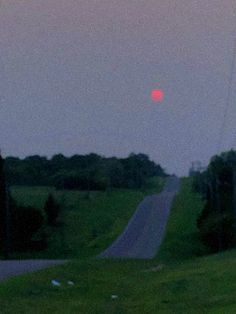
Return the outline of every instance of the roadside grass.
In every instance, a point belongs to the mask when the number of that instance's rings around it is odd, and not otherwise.
[[[236,291],[235,287],[236,277],[235,269],[236,265],[236,251],[234,251],[186,261],[181,264],[164,265],[162,269],[155,260],[146,261],[138,260],[99,260],[91,259],[71,262],[62,266],[55,267],[35,273],[16,277],[0,284],[0,301],[1,313],[5,314],[18,313],[30,314],[45,313],[69,314],[76,313],[94,314],[107,313],[154,313],[236,313]],[[52,278],[60,281],[62,285],[54,288],[51,283]],[[72,287],[66,283],[70,279],[75,283]],[[116,295],[118,297],[113,300],[112,295]]]
[[[204,203],[199,194],[192,192],[192,178],[183,178],[182,181],[180,193],[175,197],[170,216],[168,221],[166,233],[163,243],[160,248],[158,255],[158,259],[165,261],[172,262],[181,261],[185,259],[203,255],[208,253],[207,248],[202,243],[198,235],[197,223],[197,219],[203,208]]]
[[[11,188],[12,195],[20,205],[31,205],[36,207],[42,209],[49,193],[52,193],[61,205],[63,209],[61,213],[62,227],[50,229],[49,246],[47,250],[41,252],[29,253],[13,253],[11,258],[81,258],[95,255],[106,248],[121,232],[134,212],[137,206],[145,196],[155,193],[159,193],[163,188],[165,179],[156,177],[150,179],[146,187],[140,190],[119,189],[115,189],[107,191],[92,191],[88,193],[87,191],[58,191],[51,187],[25,187],[15,186]]]

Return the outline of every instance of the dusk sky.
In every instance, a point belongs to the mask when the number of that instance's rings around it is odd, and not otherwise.
[[[150,158],[160,164],[170,173],[181,175],[187,174],[192,161],[199,160],[206,164],[210,157],[217,153],[217,144],[226,102],[227,90],[234,45],[236,38],[236,1],[176,0],[9,0],[2,0],[0,9],[0,146],[4,156],[16,156],[23,157],[35,154],[51,157],[54,153],[62,153],[67,156],[93,152],[106,156],[127,157],[131,152],[148,154]],[[236,146],[236,70],[221,150],[227,150]],[[151,101],[150,94],[153,88],[161,88],[165,94],[164,101],[157,103]]]

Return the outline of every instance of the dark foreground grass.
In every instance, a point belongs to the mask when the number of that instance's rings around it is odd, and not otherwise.
[[[202,258],[197,258],[193,260],[171,266],[165,265],[161,267],[155,260],[149,261],[140,261],[134,260],[128,261],[86,260],[79,262],[72,262],[66,265],[46,270],[12,279],[0,285],[0,310],[2,314],[21,313],[27,314],[36,313],[55,313],[59,314],[86,313],[96,314],[105,313],[138,313],[182,313],[236,313],[236,292],[235,288],[236,276],[235,270],[236,264],[236,250],[228,253]],[[62,283],[61,287],[54,287],[50,284],[52,279],[57,279]],[[68,280],[73,280],[75,285],[70,287],[67,283]],[[112,299],[112,295],[116,295],[117,299]]]
[[[184,180],[180,195],[176,198],[174,208],[169,221],[166,237],[158,257],[153,260],[103,260],[92,258],[72,261],[67,264],[38,272],[14,278],[0,284],[0,313],[6,314],[19,313],[29,314],[33,313],[86,314],[114,313],[119,314],[125,313],[136,314],[151,313],[155,314],[168,313],[209,313],[230,314],[236,313],[236,250],[214,255],[202,257],[196,257],[203,249],[197,237],[195,219],[201,209],[202,204],[200,199],[190,191],[190,181]],[[63,284],[59,287],[53,287],[51,283],[52,278],[58,280]],[[76,285],[70,286],[66,283],[71,279]],[[112,294],[118,297],[112,299]]]

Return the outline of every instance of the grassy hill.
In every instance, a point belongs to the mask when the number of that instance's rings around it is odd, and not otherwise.
[[[165,240],[157,257],[152,260],[99,260],[92,258],[72,261],[65,265],[18,277],[0,284],[0,299],[1,313],[89,313],[133,313],[159,313],[236,313],[236,274],[235,270],[236,264],[236,249],[220,254],[201,256],[205,251],[198,239],[195,220],[203,205],[201,199],[191,191],[190,186],[191,181],[184,179],[180,195],[176,198],[167,229]],[[50,284],[52,279],[56,279],[62,282],[62,287],[54,287]],[[70,287],[67,283],[68,280],[73,280],[75,285]]]
[[[139,202],[147,195],[160,192],[164,185],[164,179],[155,177],[150,179],[146,187],[142,190],[116,189],[104,192],[100,191],[91,191],[90,193],[83,191],[74,191],[56,190],[50,187],[24,187],[16,186],[11,188],[12,195],[20,205],[31,205],[36,207],[42,209],[49,193],[52,193],[61,205],[63,210],[61,214],[64,225],[63,227],[50,230],[50,238],[49,247],[46,251],[35,253],[14,254],[13,257],[64,258],[80,258],[96,254],[107,247],[121,232],[134,212]]]
[[[166,236],[158,254],[159,259],[165,262],[175,262],[184,260],[188,258],[191,258],[205,254],[207,254],[207,250],[201,242],[198,235],[198,231],[196,222],[198,217],[202,210],[204,203],[199,195],[192,191],[191,179],[185,177],[182,181],[181,191],[176,197],[174,201],[168,223],[166,232]]]

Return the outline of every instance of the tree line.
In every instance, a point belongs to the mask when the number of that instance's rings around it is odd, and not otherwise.
[[[214,252],[223,250],[234,247],[236,244],[236,170],[236,152],[232,150],[231,151],[222,153],[223,154],[212,157],[212,158],[205,172],[195,174],[193,182],[193,186],[194,190],[200,193],[205,203],[204,209],[198,219],[197,223],[202,241]]]
[[[107,158],[94,153],[86,155],[75,155],[71,157],[66,157],[61,154],[54,155],[51,159],[36,155],[27,157],[23,159],[15,157],[7,157],[5,160],[5,168],[7,180],[10,185],[42,185],[53,186],[59,189],[101,190],[105,190],[108,188],[140,188],[144,186],[149,178],[155,176],[166,176],[165,172],[161,166],[150,160],[148,156],[144,154],[131,154],[126,158],[119,158],[113,157]]]

